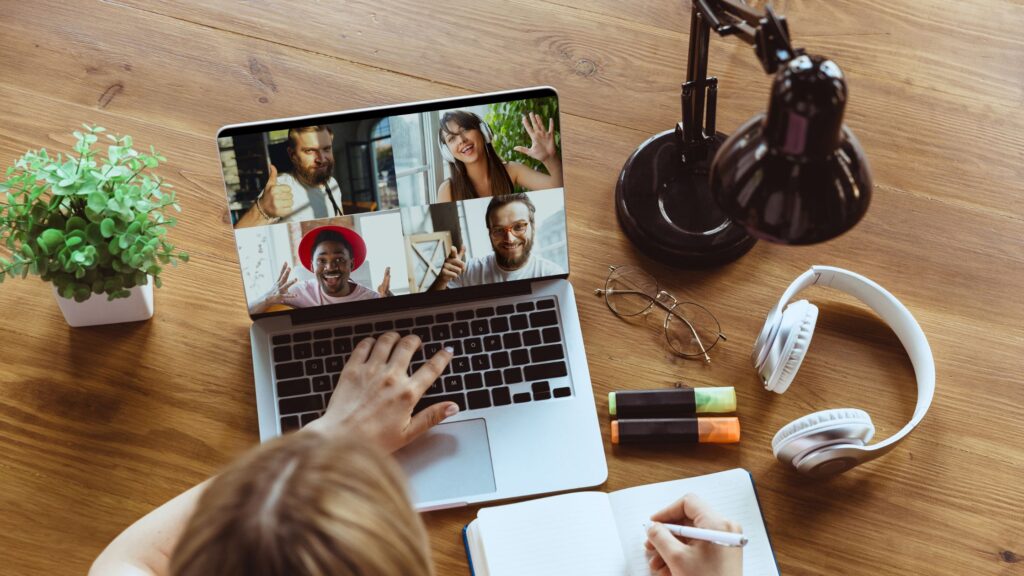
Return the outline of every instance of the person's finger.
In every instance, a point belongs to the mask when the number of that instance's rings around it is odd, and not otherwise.
[[[287,292],[286,292],[279,295],[280,299],[293,299],[298,297],[298,294]]]
[[[667,565],[664,560],[660,555],[655,552],[651,557],[649,561],[649,566],[651,571],[656,573]]]
[[[534,112],[532,115],[535,131],[543,135],[545,131],[544,130],[543,121],[539,115]]]
[[[677,522],[688,519],[696,526],[714,529],[723,529],[724,521],[705,501],[695,494],[689,493],[664,509],[651,516],[651,520],[658,522]]]
[[[389,365],[395,368],[401,369],[402,373],[406,370],[412,357],[421,345],[421,338],[413,333],[400,339],[395,346],[388,361]]]
[[[687,552],[688,547],[671,533],[663,524],[654,522],[647,532],[648,541],[650,541],[658,555],[663,559],[666,564],[675,564],[674,559],[684,556]]]
[[[421,396],[443,372],[451,360],[453,354],[450,348],[446,347],[437,352],[420,367],[411,377],[417,397]]]
[[[531,156],[529,149],[523,146],[516,146],[515,148],[514,146],[514,151],[518,152],[527,156]]]
[[[268,160],[268,169],[269,175],[267,183],[264,189],[269,190],[273,188],[277,184],[277,180],[278,172],[275,166]]]
[[[288,276],[288,262],[284,261],[276,284],[280,284],[286,280]]]
[[[379,336],[367,362],[384,364],[387,363],[399,339],[399,335],[395,332],[388,332]]]
[[[464,243],[460,248],[458,252],[458,255],[460,262],[466,252],[466,246]]]
[[[376,341],[373,337],[366,337],[357,344],[351,354],[346,366],[355,363],[365,363]]]
[[[292,279],[284,285],[281,289],[282,292],[287,292],[292,286],[298,282],[298,278],[293,278],[295,279]]]
[[[533,139],[533,130],[530,122],[526,114],[522,114],[522,123],[529,136]]]
[[[449,251],[449,255],[448,260],[456,258],[458,254],[457,251],[456,247],[452,244]]]
[[[405,431],[405,438],[407,442],[410,442],[447,418],[453,416],[458,413],[459,409],[458,405],[453,402],[445,402],[432,405],[424,409],[412,417]]]

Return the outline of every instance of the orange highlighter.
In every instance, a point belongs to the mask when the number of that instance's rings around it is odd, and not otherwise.
[[[736,443],[740,441],[740,425],[737,417],[701,417],[699,418],[612,420],[611,425],[611,440],[613,444],[673,442],[682,443]]]

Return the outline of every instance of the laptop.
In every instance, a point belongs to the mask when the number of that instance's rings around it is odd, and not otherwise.
[[[422,511],[594,486],[607,480],[607,468],[569,270],[557,95],[550,86],[529,89],[226,126],[217,135],[226,193],[252,327],[250,331],[261,442],[303,427],[320,416],[336,391],[337,377],[359,340],[389,331],[419,335],[424,343],[409,367],[412,371],[443,346],[456,351],[448,368],[417,404],[417,410],[441,401],[456,401],[462,410],[395,454],[408,476],[412,501]]]

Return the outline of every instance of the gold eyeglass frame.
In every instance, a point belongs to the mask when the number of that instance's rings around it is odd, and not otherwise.
[[[627,317],[646,315],[656,305],[666,311],[663,327],[666,341],[673,353],[681,357],[692,358],[703,357],[706,364],[712,362],[708,353],[720,340],[727,341],[726,337],[721,331],[721,327],[716,316],[705,307],[692,301],[680,301],[667,291],[659,289],[655,296],[642,291],[613,289],[609,285],[616,270],[624,265],[609,265],[609,272],[604,288],[599,288],[594,290],[595,295],[603,295],[606,306],[618,317]],[[691,322],[681,314],[674,309],[682,304],[686,304],[698,307],[705,311],[716,323],[716,332],[718,336],[710,346],[705,346]],[[669,324],[672,315],[687,325],[702,353],[687,354],[680,352],[673,347],[670,339]],[[616,310],[608,300],[609,294],[628,294],[642,296],[649,300],[648,305],[640,311],[634,314],[623,314]],[[657,287],[657,278],[651,277]],[[648,274],[643,270],[637,267],[638,271]]]

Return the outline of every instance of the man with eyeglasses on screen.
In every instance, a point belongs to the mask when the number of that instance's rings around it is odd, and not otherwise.
[[[486,210],[485,217],[493,253],[464,262],[465,245],[458,252],[453,246],[437,278],[431,286],[431,290],[481,285],[562,274],[564,270],[557,264],[531,253],[536,232],[535,217],[536,208],[525,192],[492,198]]]

